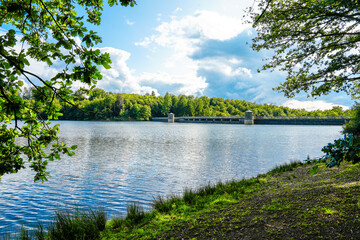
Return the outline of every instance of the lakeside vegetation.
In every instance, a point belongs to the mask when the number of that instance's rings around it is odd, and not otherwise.
[[[72,104],[67,103],[58,99],[54,99],[54,103],[56,107],[62,115],[58,118],[61,120],[148,120],[154,117],[165,117],[171,112],[178,116],[244,116],[246,110],[252,110],[255,116],[307,116],[311,117],[332,116],[349,116],[352,110],[345,110],[340,107],[334,107],[330,110],[323,110],[309,111],[273,105],[274,104],[258,104],[242,100],[226,99],[213,97],[211,98],[205,96],[199,97],[180,95],[178,96],[168,93],[164,96],[157,96],[153,93],[144,95],[134,94],[124,94],[107,92],[102,89],[94,89],[92,95],[88,96],[78,89],[72,96]],[[43,118],[47,118],[46,112],[47,104],[42,104],[33,100],[33,91],[27,88],[22,95],[22,99],[32,102],[32,104],[41,114]]]
[[[46,164],[51,160],[60,158],[59,153],[71,154],[77,146],[67,147],[64,143],[58,144],[58,126],[51,127],[44,119],[99,120],[147,120],[151,117],[167,115],[170,111],[178,115],[217,116],[242,115],[245,110],[251,110],[258,116],[302,116],[301,113],[294,113],[268,105],[263,108],[252,105],[227,103],[223,100],[198,99],[190,96],[165,96],[162,102],[152,95],[153,102],[125,100],[125,95],[115,95],[111,97],[96,97],[96,91],[87,100],[81,93],[73,95],[71,90],[76,80],[93,88],[102,77],[99,66],[109,69],[111,61],[108,53],[93,48],[102,41],[99,35],[84,26],[84,21],[96,25],[101,24],[102,1],[67,1],[57,0],[48,2],[31,0],[29,5],[14,1],[2,1],[0,6],[3,13],[0,24],[10,26],[0,38],[1,42],[0,117],[1,121],[0,168],[0,177],[5,174],[18,172],[28,160],[31,169],[36,173],[34,180],[47,181]],[[324,166],[303,165],[291,171],[282,173],[270,173],[248,180],[205,187],[196,191],[186,190],[183,197],[158,198],[154,203],[156,211],[144,213],[138,205],[129,205],[127,216],[105,223],[101,209],[98,214],[80,212],[60,214],[53,224],[70,222],[69,229],[75,229],[70,239],[173,238],[223,238],[244,237],[252,239],[277,238],[304,238],[308,239],[321,238],[331,239],[340,238],[350,239],[360,235],[359,225],[359,163],[352,165],[342,163],[340,168],[323,169]],[[250,9],[251,22],[257,31],[252,46],[255,50],[274,50],[273,58],[264,65],[263,69],[280,69],[288,73],[285,81],[276,89],[290,97],[303,91],[313,96],[342,91],[359,99],[360,60],[358,52],[359,36],[358,1],[274,1],[260,0],[255,12]],[[338,164],[345,158],[359,160],[359,149],[352,147],[352,137],[336,142],[328,148],[333,163]],[[30,67],[31,59],[51,67],[56,62],[65,67],[51,76],[45,76]],[[349,122],[345,131],[355,137],[355,147],[359,146],[359,114],[356,119]],[[18,93],[25,82],[36,88],[35,94],[24,100]],[[109,5],[135,6],[135,0],[109,0]],[[40,239],[52,238],[51,231],[46,236],[41,225],[36,237]],[[25,229],[21,234],[21,239],[32,238]],[[20,137],[26,140],[27,146],[20,146],[17,141]],[[77,9],[84,10],[86,16],[77,16]],[[15,119],[15,128],[7,126],[11,119]],[[84,228],[95,222],[99,223],[89,230]],[[25,125],[20,128],[17,121],[25,121]],[[52,145],[50,153],[44,150]],[[75,105],[79,106],[84,112],[78,111]],[[81,40],[80,48],[75,39]],[[20,45],[27,46],[18,51]],[[60,239],[68,239],[60,234]]]
[[[360,234],[360,163],[352,164],[346,162],[335,168],[326,168],[324,164],[320,164],[316,162],[292,162],[275,168],[267,173],[259,175],[250,179],[204,186],[197,189],[185,189],[182,196],[158,196],[153,203],[153,210],[145,213],[141,207],[135,203],[128,206],[126,217],[120,216],[106,222],[106,212],[103,208],[93,211],[81,210],[57,212],[54,222],[50,225],[49,234],[45,234],[45,226],[40,227],[37,232],[30,232],[23,230],[19,236],[23,239],[232,239],[236,238],[257,239],[352,239]],[[314,172],[314,166],[319,166]]]

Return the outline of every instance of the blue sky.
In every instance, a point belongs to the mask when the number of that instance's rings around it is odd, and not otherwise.
[[[137,0],[137,5],[133,7],[105,7],[101,26],[88,26],[93,30],[99,33],[103,40],[97,47],[104,51],[109,52],[113,62],[110,70],[101,69],[104,77],[97,86],[108,91],[124,93],[138,93],[142,94],[153,91],[162,96],[167,92],[175,94],[181,94],[239,99],[260,103],[276,104],[298,108],[314,109],[318,108],[323,109],[338,105],[349,107],[353,104],[353,100],[344,93],[332,94],[315,99],[306,97],[306,93],[301,93],[293,99],[288,99],[272,89],[285,80],[286,73],[276,71],[256,72],[265,63],[261,60],[270,56],[272,52],[255,52],[250,48],[251,40],[257,32],[244,22],[244,8],[254,5],[252,0],[198,0],[194,1],[186,0]],[[50,75],[56,72],[56,68],[46,71],[37,65],[38,70]]]

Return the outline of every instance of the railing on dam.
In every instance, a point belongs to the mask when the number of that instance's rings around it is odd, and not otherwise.
[[[212,123],[244,123],[244,117],[237,116],[223,117],[206,117],[202,116],[204,117],[180,117],[176,118],[177,122],[195,122]]]
[[[205,116],[197,117],[189,117],[183,116],[185,117],[175,117],[174,120],[176,122],[182,122],[186,123],[189,122],[208,123],[244,123],[244,117],[235,116],[227,117],[203,117]],[[153,117],[152,120],[153,121],[168,122],[169,118],[167,117]]]
[[[186,116],[180,117],[176,117],[172,116],[173,121],[168,117],[156,117],[152,118],[152,121],[170,122],[187,123],[209,123],[232,124],[258,124],[281,125],[342,125],[346,123],[351,117],[345,116],[314,116],[316,117],[308,116],[301,116],[297,117],[293,116],[280,117],[252,116],[249,110],[247,116],[222,116],[214,117],[204,116],[190,117]]]

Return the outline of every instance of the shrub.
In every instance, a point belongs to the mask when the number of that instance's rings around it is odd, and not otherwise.
[[[344,125],[344,128],[343,133],[346,134],[351,134],[356,137],[355,138],[359,138],[360,136],[360,104],[356,103],[356,104],[353,108],[351,119],[349,122]],[[357,140],[359,139],[355,139]]]
[[[333,142],[335,143],[330,143],[326,146],[322,148],[322,150],[325,154],[324,159],[328,161],[326,164],[327,167],[339,166],[342,161],[344,160],[349,162],[356,163],[360,162],[360,149],[359,145],[354,143],[354,141],[353,134],[345,134],[343,139],[338,139]]]

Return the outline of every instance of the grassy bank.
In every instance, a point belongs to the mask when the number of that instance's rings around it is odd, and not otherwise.
[[[183,196],[158,197],[153,204],[154,211],[144,212],[138,205],[133,204],[128,207],[128,216],[115,218],[107,222],[98,237],[102,239],[360,239],[360,164],[352,165],[344,162],[340,167],[326,168],[321,164],[316,172],[311,173],[315,163],[306,164],[294,163],[289,165],[279,167],[267,173],[251,179],[225,183],[219,183],[215,186],[208,185],[196,190],[185,189]]]

